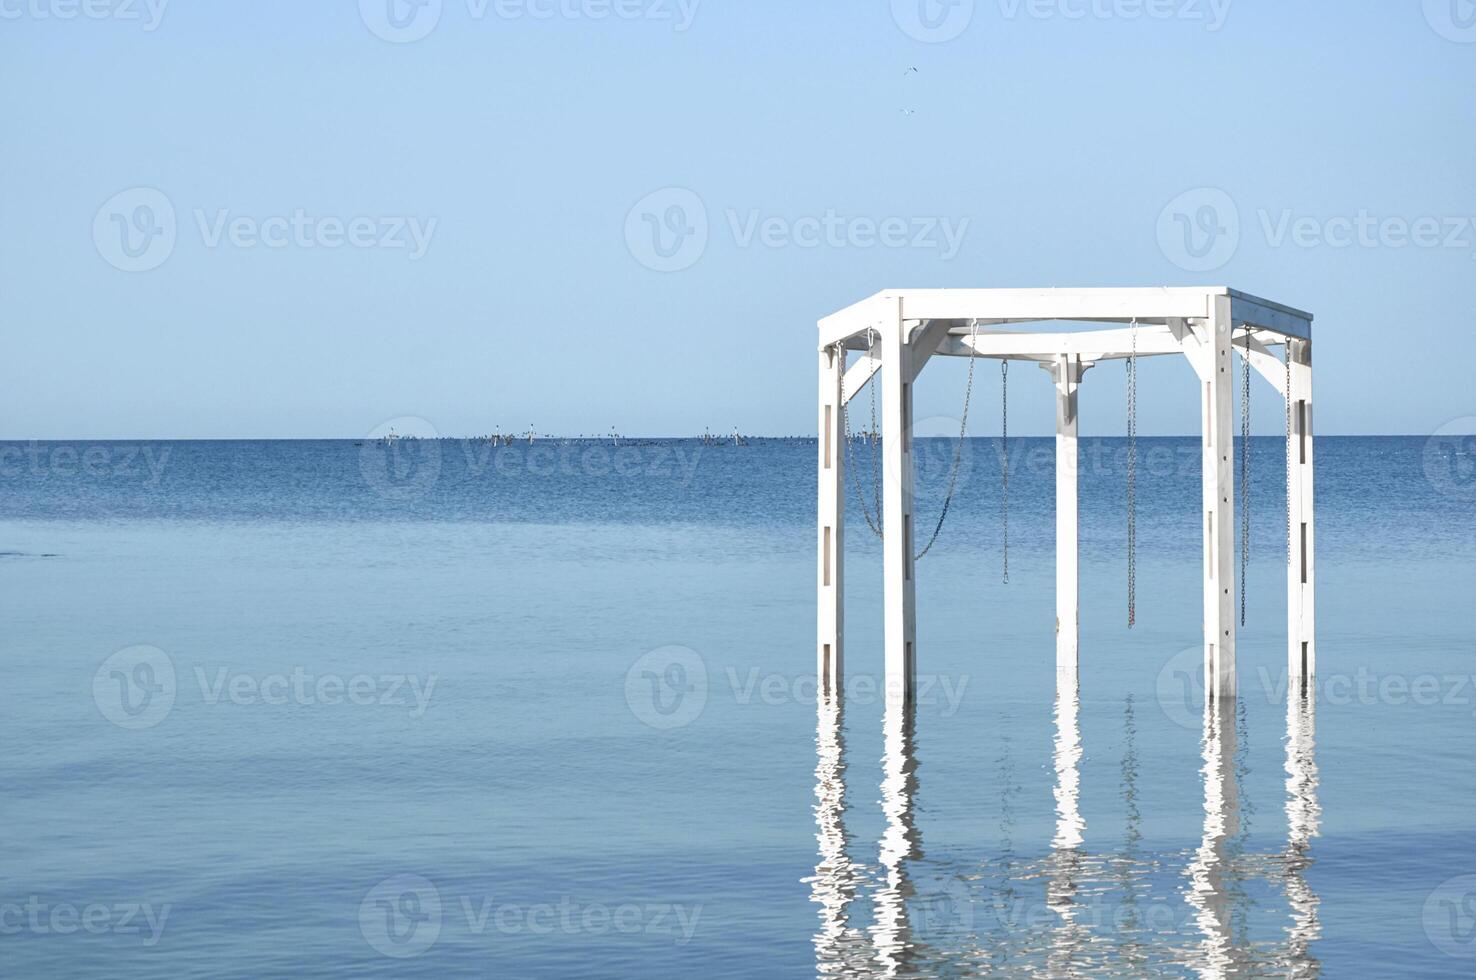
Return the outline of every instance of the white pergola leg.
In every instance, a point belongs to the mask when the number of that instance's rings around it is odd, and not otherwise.
[[[883,398],[883,456],[885,472],[884,505],[884,606],[885,668],[888,699],[908,703],[914,698],[916,670],[915,629],[915,594],[913,544],[912,370],[911,353],[901,316],[900,301],[892,300],[881,329]]]
[[[1079,676],[1079,582],[1078,553],[1079,523],[1078,388],[1083,370],[1079,358],[1061,354],[1051,369],[1057,394],[1056,477],[1056,562],[1057,682],[1058,692],[1075,685]]]
[[[1289,692],[1311,693],[1315,681],[1316,659],[1314,624],[1314,507],[1311,343],[1289,339],[1291,432],[1288,448],[1288,501],[1291,542],[1288,572],[1288,662]]]
[[[1213,311],[1202,329],[1201,356],[1203,487],[1205,689],[1207,698],[1222,702],[1236,698],[1236,648],[1234,553],[1233,383],[1231,303],[1229,297],[1215,297]]]
[[[823,697],[839,692],[843,684],[843,587],[844,469],[842,381],[845,369],[845,356],[832,347],[819,353],[818,558],[817,577],[818,599],[817,686]]]

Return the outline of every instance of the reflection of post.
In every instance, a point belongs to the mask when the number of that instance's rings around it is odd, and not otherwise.
[[[1195,911],[1196,922],[1203,937],[1200,961],[1194,966],[1202,978],[1221,978],[1235,974],[1235,949],[1230,933],[1228,890],[1231,878],[1226,843],[1239,832],[1239,802],[1234,770],[1237,739],[1235,724],[1235,701],[1207,701],[1204,718],[1203,765],[1205,819],[1201,844],[1186,873],[1190,879],[1186,898]]]
[[[820,906],[820,927],[815,936],[817,974],[849,973],[866,954],[867,945],[862,932],[849,926],[848,915],[850,904],[855,899],[861,876],[847,853],[850,840],[845,824],[845,750],[843,728],[843,710],[839,697],[820,697],[818,705],[817,731],[816,804],[815,809],[820,860],[811,879],[811,899]]]
[[[1056,703],[1054,761],[1056,776],[1055,793],[1057,816],[1056,831],[1052,846],[1055,851],[1078,848],[1083,842],[1085,825],[1079,806],[1082,747],[1079,720],[1079,688],[1074,684],[1068,684],[1059,690]]]
[[[882,965],[884,977],[910,973],[909,965],[916,956],[907,911],[907,901],[915,893],[907,863],[921,857],[921,840],[916,825],[914,802],[917,786],[917,763],[914,752],[915,722],[915,705],[911,700],[897,701],[889,698],[885,714],[882,801],[886,825],[881,839],[879,853],[886,878],[875,894],[873,936],[876,960]]]
[[[1288,706],[1286,758],[1288,838],[1285,874],[1286,891],[1292,915],[1284,974],[1290,977],[1308,977],[1320,975],[1320,962],[1310,954],[1310,945],[1320,937],[1319,898],[1306,882],[1305,871],[1313,864],[1309,841],[1319,833],[1321,811],[1317,796],[1319,777],[1315,756],[1315,697],[1309,692],[1306,698],[1298,697],[1294,691],[1288,691]]]
[[[1083,842],[1085,825],[1080,812],[1080,764],[1082,749],[1079,721],[1079,693],[1074,676],[1058,672],[1058,695],[1056,703],[1054,761],[1056,780],[1054,789],[1057,814],[1056,832],[1053,840],[1046,889],[1047,905],[1061,920],[1052,937],[1048,957],[1049,976],[1067,976],[1075,973],[1072,967],[1076,954],[1088,937],[1088,929],[1078,921],[1079,909],[1076,900],[1082,857],[1079,847]]]

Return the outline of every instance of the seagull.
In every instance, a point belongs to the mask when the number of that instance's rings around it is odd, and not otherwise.
[[[911,116],[916,114],[916,109],[911,109],[905,108],[899,111],[905,116]]]
[[[904,76],[909,74],[918,73],[918,69],[914,66],[915,67],[910,67],[904,71]]]

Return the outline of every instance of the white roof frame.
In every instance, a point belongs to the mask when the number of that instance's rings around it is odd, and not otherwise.
[[[886,289],[819,321],[819,345],[822,349],[843,342],[849,350],[866,350],[865,332],[878,327],[900,314],[903,321],[957,320],[950,333],[967,333],[974,321],[982,328],[1012,324],[1063,321],[1168,326],[1172,320],[1200,320],[1213,316],[1216,298],[1229,297],[1232,322],[1259,332],[1311,341],[1312,314],[1224,286],[1201,287],[982,289]],[[1062,353],[1077,353],[1092,342],[1080,332],[1035,335],[1051,346],[1029,352],[1044,360]],[[1068,341],[1044,339],[1073,337],[1076,349],[1064,346]],[[967,350],[939,351],[943,353],[967,354]]]

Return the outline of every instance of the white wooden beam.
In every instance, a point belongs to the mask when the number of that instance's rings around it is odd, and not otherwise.
[[[883,543],[884,559],[884,654],[888,701],[910,702],[915,694],[916,662],[915,635],[915,596],[913,539],[912,373],[911,354],[899,299],[890,300],[892,312],[880,329],[882,342],[884,499]]]
[[[1250,363],[1259,375],[1281,393],[1284,387],[1284,365],[1280,358],[1273,354],[1255,330],[1242,327],[1235,331],[1234,348],[1243,355],[1249,347]],[[1247,346],[1247,334],[1250,340]]]
[[[1152,319],[1167,317],[1202,317],[1207,314],[1210,298],[1217,292],[1228,293],[1223,287],[1157,288],[1053,289],[915,289],[887,291],[886,295],[899,297],[902,304],[901,316],[908,319],[1016,319],[1065,320],[1099,318]]]
[[[1231,289],[1227,291],[1231,299],[1233,320],[1237,323],[1246,323],[1284,335],[1307,340],[1311,339],[1312,314]]]
[[[818,325],[820,349],[847,341],[868,328],[879,325],[881,308],[878,295],[860,301],[819,320]]]
[[[1290,556],[1288,571],[1288,634],[1289,698],[1294,694],[1299,683],[1308,696],[1313,696],[1316,672],[1315,619],[1314,502],[1312,367],[1312,344],[1306,341],[1293,341],[1289,346],[1291,361],[1291,434],[1287,448],[1288,456]]]
[[[1058,700],[1070,691],[1074,692],[1079,676],[1079,518],[1078,389],[1084,369],[1080,359],[1061,353],[1051,371],[1056,390],[1056,578],[1057,681]]]
[[[910,345],[912,352],[912,379],[915,381],[933,354],[939,352],[939,345],[949,336],[949,331],[957,325],[954,321],[942,320],[923,322],[916,331]]]
[[[1057,355],[1067,355],[1088,360],[1103,360],[1129,357],[1133,350],[1133,329],[1123,329],[1052,333],[1033,333],[1002,331],[981,331],[976,335],[964,334],[949,336],[940,346],[939,353],[966,357],[971,349],[983,357],[1046,357],[1053,363]],[[1140,325],[1137,330],[1137,356],[1180,354],[1184,351],[1182,341],[1166,325]]]
[[[1236,697],[1236,632],[1234,616],[1234,526],[1233,407],[1234,375],[1230,297],[1217,297],[1211,317],[1199,328],[1203,340],[1201,374],[1203,485],[1204,597],[1205,689],[1208,697],[1222,704]]]
[[[843,583],[844,538],[844,433],[841,418],[843,408],[841,386],[845,370],[845,357],[833,348],[819,352],[818,529],[817,587],[818,591],[817,683],[820,694],[826,696],[841,692],[843,683],[844,593]]]
[[[844,395],[844,402],[848,403],[860,393],[866,384],[881,367],[881,348],[879,334],[872,334],[872,343],[854,365],[845,370],[843,385]]]

